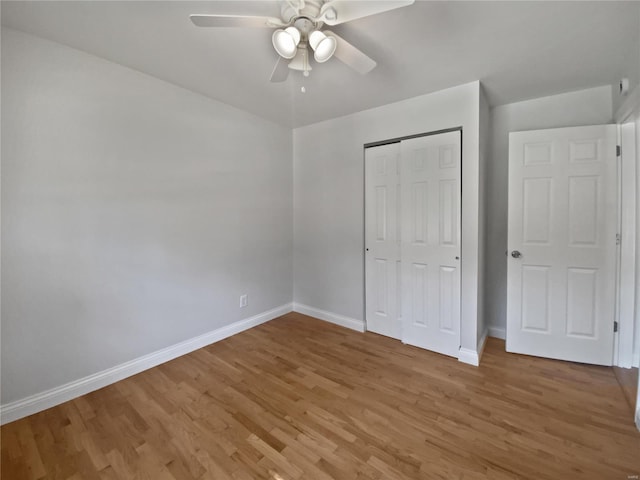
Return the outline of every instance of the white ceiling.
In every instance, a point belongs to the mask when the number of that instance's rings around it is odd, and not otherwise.
[[[233,13],[278,16],[279,3],[270,1],[175,1],[171,2],[133,1],[3,2],[1,15],[3,25],[59,42],[149,74],[287,126],[300,126],[480,79],[484,85],[490,104],[494,105],[617,82],[623,74],[638,71],[640,2],[417,2],[411,6],[337,26],[332,29],[375,59],[379,65],[369,74],[361,77],[336,59],[314,67],[310,77],[304,79],[299,72],[291,72],[286,83],[274,84],[268,81],[277,56],[271,45],[270,29],[197,29],[189,20],[190,13]],[[299,92],[302,85],[306,86],[306,93]]]

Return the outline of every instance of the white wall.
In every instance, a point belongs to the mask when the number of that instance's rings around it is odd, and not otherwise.
[[[486,297],[485,314],[489,326],[504,331],[506,327],[506,299],[507,257],[505,253],[507,249],[508,177],[508,134],[512,131],[517,131],[612,123],[613,116],[610,85],[494,107],[491,111],[492,140],[491,145],[491,158],[487,168],[487,190],[486,256],[487,264],[485,279]]]
[[[212,100],[123,67],[67,47],[2,28],[2,118],[2,180],[2,404],[11,402],[121,363],[292,301],[292,131]],[[239,309],[239,294],[249,293],[249,308]]]
[[[364,317],[364,145],[372,142],[455,127],[463,126],[462,285],[463,298],[461,328],[461,347],[475,352],[477,344],[478,261],[479,165],[479,81],[339,118],[295,129],[293,134],[294,164],[294,302],[361,321]]]
[[[619,51],[615,52],[618,57],[623,59],[622,65],[623,65],[622,71],[611,72],[616,80],[612,85],[611,94],[614,114],[620,109],[625,101],[625,98],[619,94],[619,83],[622,78],[628,78],[630,87],[629,92],[633,91],[640,83],[640,56],[638,55],[640,40],[640,15],[638,15],[636,21],[637,27],[629,37],[623,48]],[[637,12],[640,12],[640,8],[638,8]]]

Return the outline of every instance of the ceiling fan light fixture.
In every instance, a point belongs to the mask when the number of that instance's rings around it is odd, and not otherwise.
[[[335,52],[338,43],[334,37],[325,35],[322,31],[316,30],[309,35],[309,43],[314,51],[314,58],[319,63],[323,63],[330,59]]]
[[[292,26],[283,29],[275,30],[272,36],[272,41],[274,48],[279,55],[286,59],[292,59],[296,54],[298,45],[301,39],[301,35],[298,29]]]

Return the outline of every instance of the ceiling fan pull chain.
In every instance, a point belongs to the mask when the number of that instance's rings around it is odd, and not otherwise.
[[[309,67],[308,54],[308,50],[305,48],[303,56],[303,76],[308,78],[309,74]]]

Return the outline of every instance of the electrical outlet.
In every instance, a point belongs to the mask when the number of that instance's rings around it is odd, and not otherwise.
[[[243,308],[248,306],[248,295],[246,294],[244,294],[240,296],[240,308]]]

